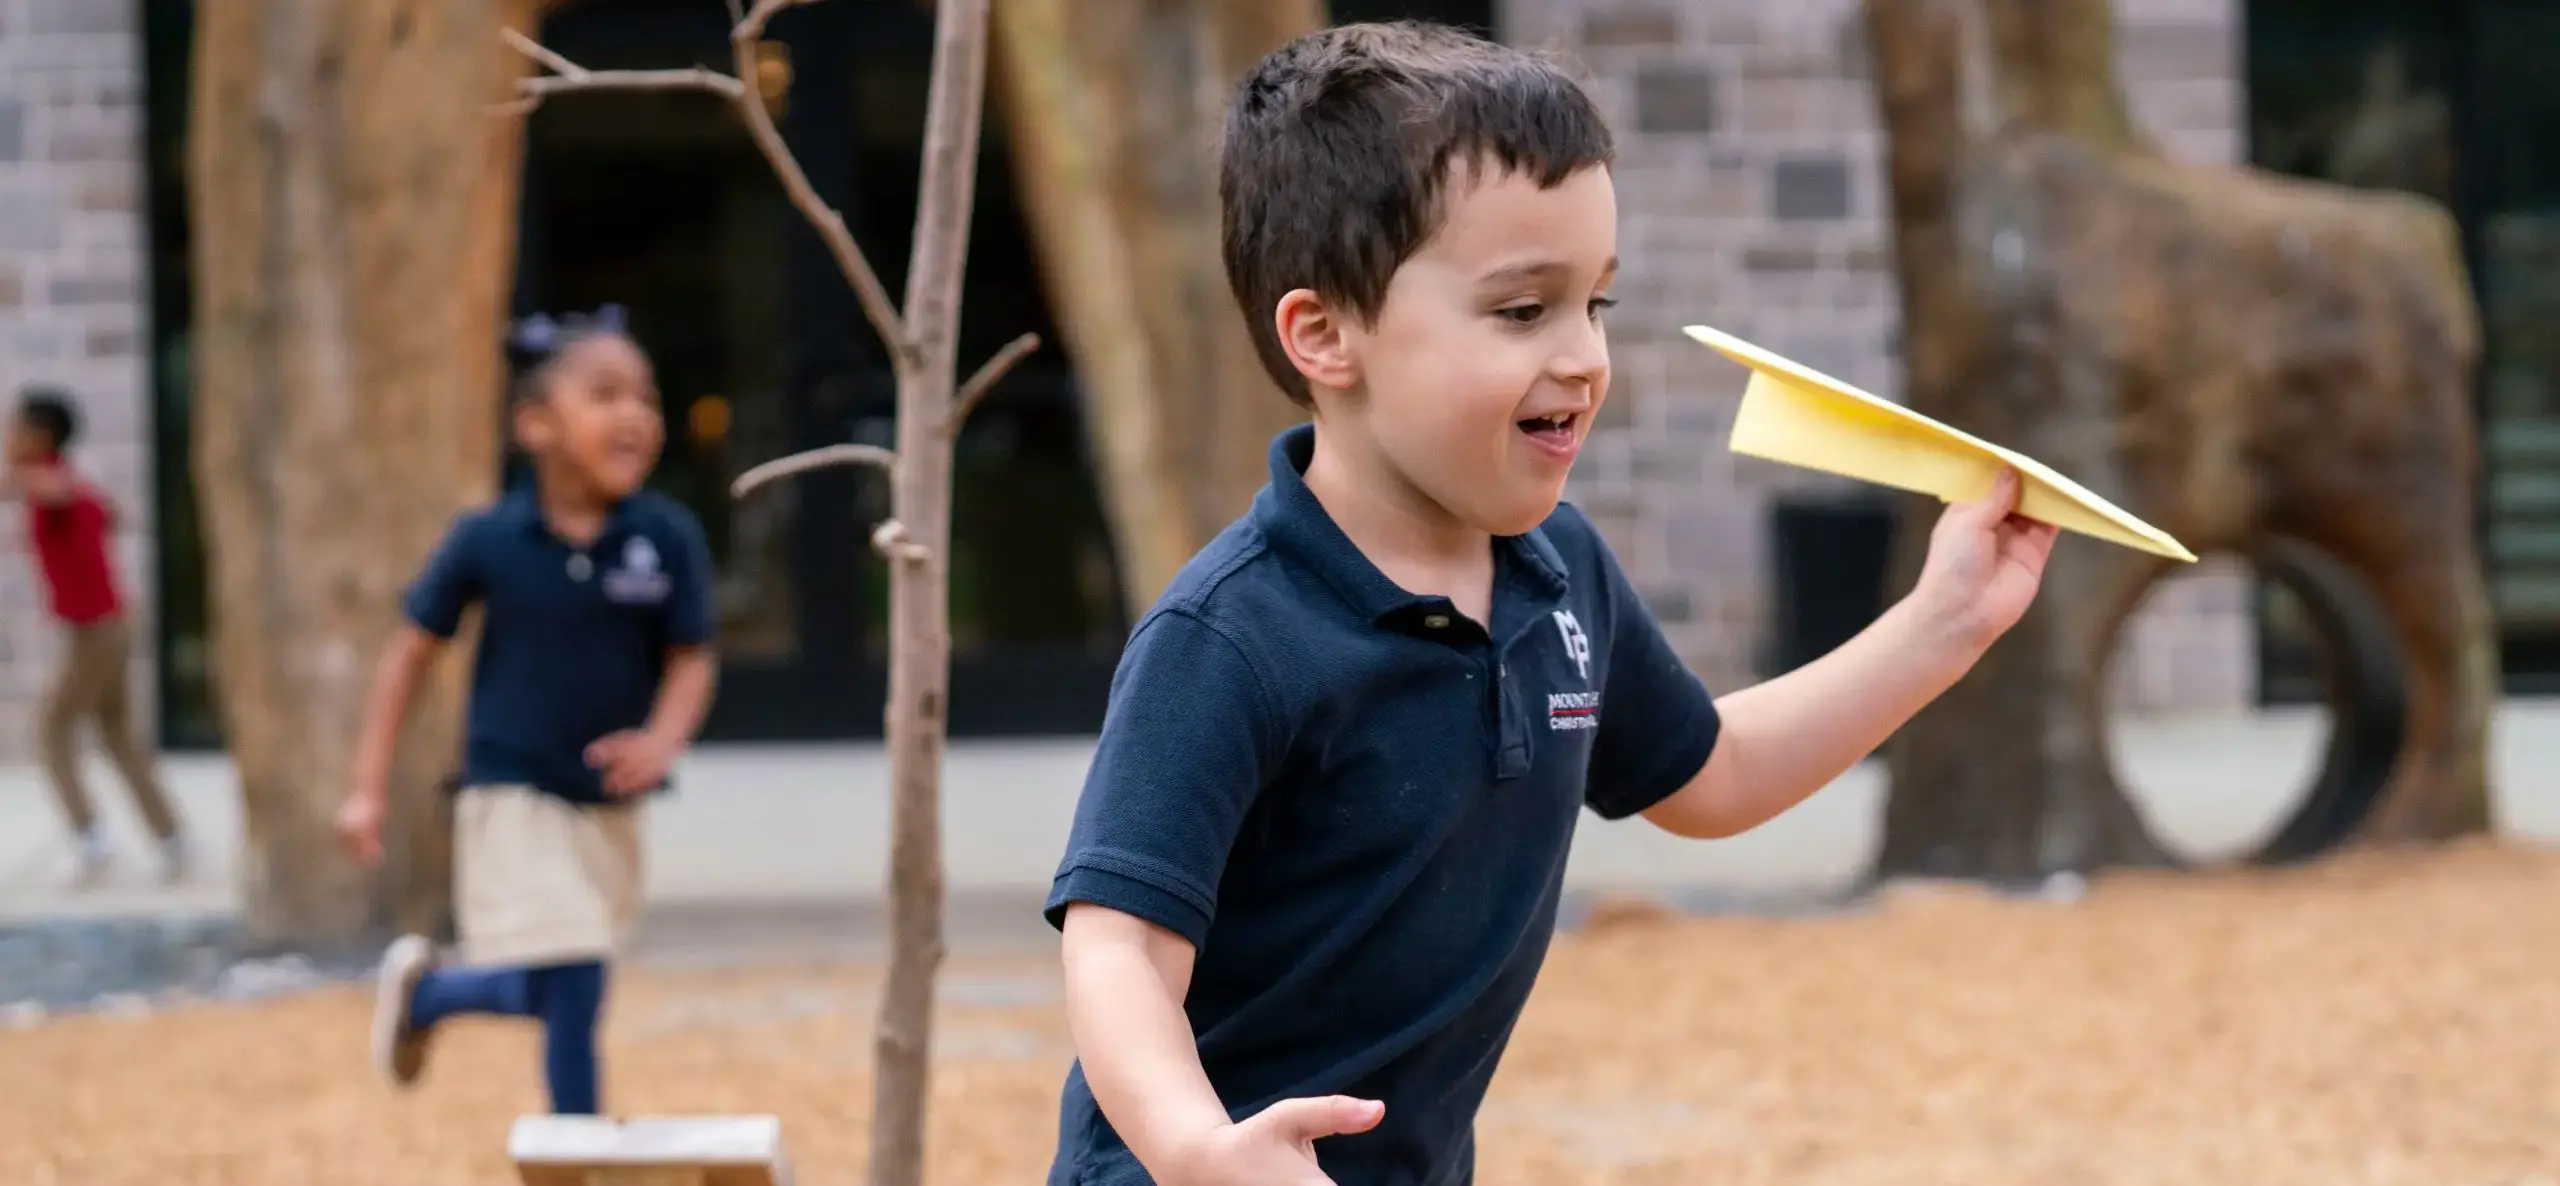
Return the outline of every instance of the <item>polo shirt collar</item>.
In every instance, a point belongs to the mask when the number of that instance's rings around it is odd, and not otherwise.
[[[1327,582],[1363,619],[1375,623],[1417,607],[1443,605],[1447,599],[1435,594],[1417,594],[1404,589],[1384,574],[1350,541],[1306,484],[1303,475],[1314,448],[1314,425],[1300,422],[1278,433],[1268,449],[1269,483],[1256,497],[1251,513],[1256,526],[1275,548],[1311,569]],[[1496,587],[1525,579],[1531,593],[1541,599],[1560,598],[1565,594],[1569,570],[1541,527],[1521,535],[1497,537]]]
[[[542,513],[539,500],[539,479],[528,476],[510,486],[499,502],[498,512],[506,521],[527,532],[547,535],[551,530]],[[608,509],[605,524],[607,532],[630,527],[635,502],[634,498],[623,498]]]

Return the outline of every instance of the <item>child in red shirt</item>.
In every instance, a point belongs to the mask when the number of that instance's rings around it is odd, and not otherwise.
[[[94,722],[104,748],[126,783],[145,822],[162,849],[164,876],[173,881],[183,876],[187,865],[183,834],[131,720],[128,674],[132,642],[108,548],[115,512],[101,491],[67,467],[62,454],[78,430],[77,414],[66,396],[48,388],[25,390],[5,432],[5,492],[27,503],[26,535],[47,588],[50,611],[65,629],[64,659],[46,701],[42,725],[43,757],[51,782],[76,839],[75,883],[86,884],[103,872],[110,856],[81,776],[76,734],[83,723]]]

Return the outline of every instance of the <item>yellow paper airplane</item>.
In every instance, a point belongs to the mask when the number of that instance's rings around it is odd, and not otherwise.
[[[1684,333],[1751,369],[1731,436],[1733,452],[1935,496],[1950,502],[1974,499],[1989,493],[2003,464],[2017,468],[2025,482],[2017,514],[2120,545],[2190,563],[2198,559],[2178,541],[2032,458],[1980,439],[1710,327],[1691,324]]]

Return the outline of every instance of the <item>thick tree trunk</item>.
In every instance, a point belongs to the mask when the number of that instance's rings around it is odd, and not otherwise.
[[[2476,333],[2448,219],[2424,203],[2165,162],[2129,121],[2114,78],[2110,0],[1866,0],[1867,27],[1888,134],[1910,406],[2043,459],[2189,543],[2270,563],[2303,542],[2332,554],[2375,603],[2406,664],[2406,719],[2343,726],[2401,731],[2399,759],[2374,779],[2379,805],[2333,829],[2387,838],[2446,835],[2484,822],[2486,715],[2495,695],[2490,622],[2470,525],[2473,440],[2467,404]],[[2163,569],[2149,557],[2081,540],[2059,545],[2036,606],[1979,666],[1888,746],[1893,788],[1878,871],[2006,879],[2166,859],[2112,776],[2102,711],[2107,660],[2127,616]],[[1906,588],[1938,506],[1913,502],[1899,532]]]
[[[1215,145],[1232,85],[1264,52],[1325,23],[1322,0],[1006,0],[995,12],[999,97],[1051,301],[1081,376],[1131,614],[1143,611],[1196,550],[1243,509],[1266,477],[1265,450],[1273,433],[1304,416],[1265,377],[1225,283],[1219,249]]]
[[[396,766],[394,847],[380,875],[369,877],[340,856],[331,831],[376,653],[394,623],[399,590],[457,511],[488,493],[495,478],[502,302],[512,241],[517,124],[488,116],[518,70],[496,45],[501,20],[528,21],[530,0],[443,0],[439,3],[264,1],[206,6],[199,16],[190,187],[196,234],[199,336],[192,430],[207,540],[217,693],[227,745],[239,769],[246,816],[245,923],[257,943],[319,950],[368,945],[395,928],[436,928],[444,917],[449,849],[437,785],[458,757],[460,673],[449,663],[416,709]]]

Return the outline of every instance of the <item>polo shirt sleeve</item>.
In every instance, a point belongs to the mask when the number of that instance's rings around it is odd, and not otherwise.
[[[694,647],[707,644],[713,636],[715,567],[701,522],[688,510],[679,509],[671,517],[673,541],[673,586],[666,608],[669,645],[677,647]]]
[[[412,623],[439,639],[451,639],[459,628],[463,614],[484,592],[485,574],[480,537],[482,520],[476,515],[456,520],[403,597],[403,611]]]
[[[1608,669],[1599,724],[1586,777],[1586,803],[1602,817],[1613,820],[1637,815],[1669,797],[1702,770],[1720,734],[1720,718],[1710,691],[1672,649],[1657,620],[1638,595],[1604,539],[1595,530],[1589,533],[1609,608]]]
[[[1131,637],[1114,677],[1099,742],[1078,804],[1067,849],[1043,912],[1050,925],[1062,928],[1068,903],[1082,901],[1118,910],[1172,931],[1197,947],[1203,942],[1212,919],[1221,875],[1249,807],[1277,762],[1283,730],[1261,673],[1229,635],[1187,612],[1159,608]]]

